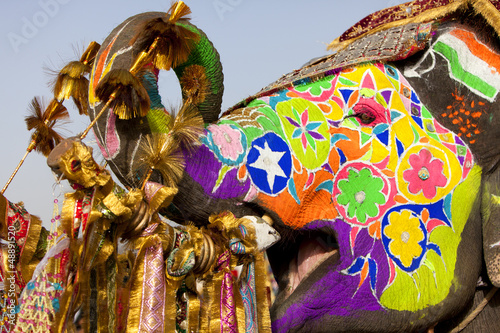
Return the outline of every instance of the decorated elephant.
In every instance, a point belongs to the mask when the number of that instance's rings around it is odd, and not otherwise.
[[[500,122],[496,104],[500,87],[500,0],[427,1],[420,0],[379,11],[360,21],[330,45],[337,53],[310,61],[219,116],[222,91],[222,69],[215,49],[202,31],[183,18],[169,19],[177,13],[143,13],[130,18],[117,27],[102,44],[91,73],[88,114],[97,121],[93,128],[102,152],[116,176],[127,186],[140,187],[148,173],[141,150],[152,134],[171,132],[171,116],[162,104],[157,85],[158,68],[172,68],[178,76],[186,103],[200,112],[207,128],[195,138],[200,143],[191,145],[181,141],[167,152],[183,160],[181,174],[170,175],[168,170],[152,171],[152,181],[175,184],[179,189],[165,215],[180,222],[189,220],[202,227],[212,214],[229,210],[237,216],[270,215],[283,240],[267,251],[280,290],[271,311],[273,332],[417,332],[432,329],[443,332],[461,328],[470,322],[469,312],[477,316],[465,329],[472,332],[495,332],[500,330],[498,295],[481,311],[500,285],[499,171],[498,130]],[[181,56],[160,65],[144,55],[160,42],[154,36],[167,30],[181,30],[186,39],[172,39],[168,59],[182,47]],[[128,100],[114,98],[116,89],[126,90]],[[124,112],[132,104],[135,112]],[[174,26],[164,27],[167,20]],[[117,79],[123,74],[126,82]]]

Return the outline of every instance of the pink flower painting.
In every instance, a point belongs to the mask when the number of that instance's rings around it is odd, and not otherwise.
[[[214,152],[220,160],[229,165],[236,165],[242,162],[246,148],[246,138],[240,130],[234,126],[226,124],[219,125],[211,125],[208,127],[208,131],[206,139],[202,139]]]
[[[434,159],[430,151],[426,149],[422,149],[419,153],[410,155],[409,162],[412,168],[404,171],[403,174],[403,179],[409,183],[408,187],[409,193],[416,194],[421,191],[427,199],[431,199],[435,197],[437,193],[437,187],[444,187],[447,183],[447,179],[443,173],[443,161],[438,159]]]

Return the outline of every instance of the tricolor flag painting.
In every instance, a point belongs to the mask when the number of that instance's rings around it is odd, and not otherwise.
[[[465,85],[473,92],[491,102],[495,100],[500,88],[500,63],[498,56],[495,52],[479,41],[473,33],[460,29],[453,29],[450,33],[440,36],[432,48],[434,52],[444,57],[448,62],[450,69],[451,77]]]

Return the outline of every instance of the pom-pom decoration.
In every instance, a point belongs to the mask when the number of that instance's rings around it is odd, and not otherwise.
[[[139,160],[138,169],[147,169],[148,171],[143,180],[143,188],[154,170],[158,170],[162,174],[164,184],[171,187],[176,187],[178,182],[182,176],[184,168],[184,156],[181,151],[181,147],[190,151],[199,141],[199,137],[203,133],[204,127],[203,119],[197,109],[191,104],[185,103],[173,121],[169,122],[168,133],[156,133],[146,136],[146,140],[142,142],[139,148],[138,155]]]
[[[53,89],[54,91],[54,98],[59,101],[61,101],[72,98],[81,115],[83,114],[87,115],[88,103],[88,92],[89,80],[85,77],[90,73],[94,61],[100,47],[100,45],[94,41],[89,44],[79,61],[73,61],[67,64],[57,75]]]
[[[3,188],[0,193],[3,194],[10,184],[24,162],[29,153],[33,150],[35,150],[47,157],[52,150],[63,138],[55,129],[55,128],[59,121],[69,118],[69,114],[66,108],[58,101],[53,99],[44,110],[43,104],[35,97],[32,101],[29,110],[29,115],[24,118],[29,131],[34,130],[31,136],[31,141],[27,149],[25,154],[9,179]]]
[[[182,153],[178,150],[178,145],[170,134],[164,133],[154,133],[145,137],[145,141],[141,142],[138,154],[139,161],[138,164],[138,169],[147,169],[148,171],[143,181],[143,188],[153,172],[153,170],[158,170],[161,174],[163,178],[163,183],[167,186],[175,186],[181,178],[184,170],[184,161]]]
[[[146,116],[150,108],[150,102],[148,94],[141,81],[129,71],[122,69],[113,69],[103,77],[95,89],[95,93],[98,98],[103,101],[107,101],[106,107],[111,107],[116,115],[121,119],[128,119]]]
[[[152,62],[158,69],[168,70],[185,62],[188,58],[195,45],[199,41],[200,36],[186,25],[189,20],[188,16],[191,12],[190,8],[182,1],[178,1],[172,5],[165,17],[150,20],[140,27],[135,37],[131,40],[130,44],[138,44],[137,48],[141,50],[137,59],[131,68],[132,73],[139,71],[145,64]]]
[[[203,134],[204,128],[204,121],[197,108],[191,104],[185,103],[169,127],[170,127],[169,133],[174,139],[176,143],[179,147],[183,147],[188,150],[198,143],[199,137]]]
[[[38,98],[34,98],[29,108],[29,115],[24,118],[29,131],[34,130],[32,134],[31,138],[34,143],[36,151],[42,153],[46,158],[52,150],[63,138],[54,128],[58,122],[58,121],[69,118],[69,114],[66,108],[61,103],[54,99],[49,104],[43,111],[43,105]]]

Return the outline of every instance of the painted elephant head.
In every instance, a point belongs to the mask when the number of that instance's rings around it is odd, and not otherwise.
[[[444,330],[454,325],[452,318],[462,318],[470,308],[479,278],[500,286],[499,169],[499,117],[497,97],[500,87],[500,48],[496,30],[487,23],[487,14],[498,15],[495,1],[418,1],[385,10],[402,16],[376,15],[364,21],[338,41],[346,48],[333,55],[318,59],[295,71],[229,110],[215,124],[207,119],[207,114],[219,114],[219,104],[212,103],[205,116],[207,127],[194,151],[183,150],[186,167],[171,209],[184,219],[203,225],[212,213],[228,209],[237,215],[270,214],[283,239],[267,252],[280,289],[272,310],[274,332],[394,331],[420,331],[436,325]],[[134,157],[144,135],[161,131],[163,108],[158,103],[146,117],[119,121],[110,110],[94,129],[104,155],[117,176],[127,185],[136,187],[145,171],[135,169]],[[92,97],[93,89],[107,69],[130,67],[134,53],[129,41],[135,26],[160,14],[148,13],[133,17],[115,29],[102,46],[93,71],[90,93],[91,118],[103,104]],[[206,68],[220,66],[213,50],[205,54],[197,49],[186,63],[174,69],[182,79],[183,71],[195,62]],[[143,79],[153,105],[159,101],[154,70]],[[478,13],[477,4],[485,5],[491,11]],[[371,27],[377,17],[382,21]]]

